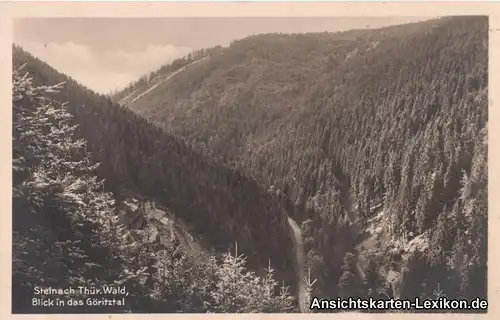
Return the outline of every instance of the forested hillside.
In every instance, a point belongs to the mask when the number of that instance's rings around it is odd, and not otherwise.
[[[219,46],[209,49],[203,49],[195,51],[185,57],[174,60],[171,64],[162,66],[157,70],[149,74],[143,76],[137,80],[131,83],[125,88],[111,94],[113,100],[122,104],[130,103],[142,93],[156,84],[167,78],[174,73],[180,71],[187,66],[209,56],[218,54],[223,49]]]
[[[180,139],[166,133],[108,99],[94,93],[17,47],[13,47],[13,139],[13,222],[13,312],[41,312],[30,304],[34,286],[57,288],[82,285],[124,284],[132,294],[127,306],[79,308],[88,312],[124,311],[147,312],[285,312],[294,310],[293,296],[285,288],[296,283],[292,251],[291,232],[287,223],[287,211],[291,206],[284,200],[266,191],[236,170],[228,169],[190,149]],[[177,250],[176,241],[166,246],[149,239],[151,226],[147,225],[135,230],[124,227],[119,213],[120,202],[130,194],[158,203],[193,226],[192,234],[203,238],[215,248],[215,257],[204,261],[193,261]]]
[[[488,55],[488,17],[449,17],[418,23],[380,29],[333,33],[256,35],[235,42],[215,54],[208,54],[206,63],[194,65],[177,74],[174,81],[164,82],[126,107],[162,127],[165,131],[180,136],[190,145],[208,157],[242,173],[292,203],[306,240],[307,265],[317,282],[313,294],[320,297],[381,295],[382,290],[389,294],[385,278],[394,273],[399,280],[391,293],[406,296],[431,296],[438,285],[450,297],[486,297],[488,196],[487,189]]]

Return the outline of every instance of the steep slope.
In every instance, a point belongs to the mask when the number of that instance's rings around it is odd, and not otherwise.
[[[88,141],[95,160],[101,162],[98,174],[106,179],[106,187],[118,194],[125,191],[154,200],[194,227],[193,233],[205,239],[219,251],[225,251],[237,242],[240,252],[247,256],[249,266],[261,274],[270,261],[276,271],[276,276],[288,284],[295,284],[293,245],[286,210],[289,206],[285,201],[261,189],[257,184],[240,173],[208,160],[188,147],[179,139],[162,131],[129,111],[113,103],[108,99],[82,87],[68,77],[59,73],[44,63],[18,48],[14,48],[13,58],[15,67],[26,63],[26,70],[33,75],[35,84],[52,84],[67,81],[61,92],[50,94],[53,99],[69,102],[69,109],[79,126],[77,133]]]
[[[193,61],[182,67],[170,73],[166,76],[159,75],[154,78],[148,82],[146,87],[141,91],[136,86],[130,94],[128,94],[123,98],[119,100],[119,105],[130,105],[136,103],[138,99],[145,96],[150,94],[154,90],[158,87],[162,85],[168,84],[169,81],[178,74],[184,71],[191,66],[206,61],[209,57],[204,57],[197,60]],[[158,90],[162,89],[160,87]]]
[[[438,280],[450,296],[486,296],[487,188],[488,50],[488,17],[449,17],[418,23],[373,30],[357,30],[339,33],[258,35],[237,41],[215,54],[205,63],[193,66],[176,75],[175,80],[127,105],[132,111],[164,127],[166,131],[180,135],[194,148],[252,177],[265,188],[271,187],[296,204],[297,220],[301,220],[309,266],[318,280],[318,295],[367,294],[359,276],[350,276],[351,258],[342,266],[342,257],[351,251],[360,257],[364,269],[377,269],[407,274],[402,295],[430,294]],[[381,287],[378,271],[364,270],[370,277],[368,287]],[[377,236],[366,237],[371,229],[376,230]],[[410,248],[428,248],[414,254]],[[417,246],[416,238],[430,243]]]
[[[220,45],[213,48],[197,50],[184,57],[175,60],[170,64],[162,66],[157,70],[149,74],[143,76],[139,79],[133,82],[125,88],[111,94],[112,100],[121,104],[129,102],[138,95],[145,92],[160,81],[172,76],[173,74],[178,73],[185,69],[188,65],[199,62],[211,55],[217,54],[221,49]]]

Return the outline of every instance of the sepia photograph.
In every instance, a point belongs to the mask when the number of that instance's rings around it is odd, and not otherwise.
[[[434,16],[347,16],[343,17],[37,17],[13,19],[12,68],[12,259],[11,314],[103,313],[488,313],[488,93],[489,17],[480,15]]]

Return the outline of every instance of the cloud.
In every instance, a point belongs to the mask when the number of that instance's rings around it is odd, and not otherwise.
[[[94,50],[88,46],[69,42],[61,44],[57,43],[22,42],[18,43],[26,50],[58,70],[70,76],[77,81],[91,89],[101,93],[107,93],[112,90],[122,88],[132,81],[149,72],[156,70],[161,66],[188,54],[193,49],[186,47],[178,47],[170,45],[149,45],[141,51],[126,51],[117,49],[100,51]]]

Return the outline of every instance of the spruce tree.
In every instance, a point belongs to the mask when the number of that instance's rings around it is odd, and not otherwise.
[[[13,133],[13,208],[14,256],[13,263],[14,295],[24,295],[31,298],[33,287],[42,284],[57,287],[97,286],[118,284],[127,285],[142,279],[144,270],[126,254],[132,246],[126,240],[127,234],[119,221],[111,195],[103,191],[103,182],[94,175],[97,165],[90,160],[84,140],[76,139],[74,133],[76,128],[71,121],[71,116],[66,110],[66,105],[50,100],[47,95],[57,90],[61,86],[34,86],[27,74],[22,76],[17,68],[13,73],[13,89],[12,96],[14,118]],[[24,308],[23,302],[17,301],[15,307]],[[33,241],[40,241],[39,245],[33,246]],[[55,275],[52,270],[58,270]]]

